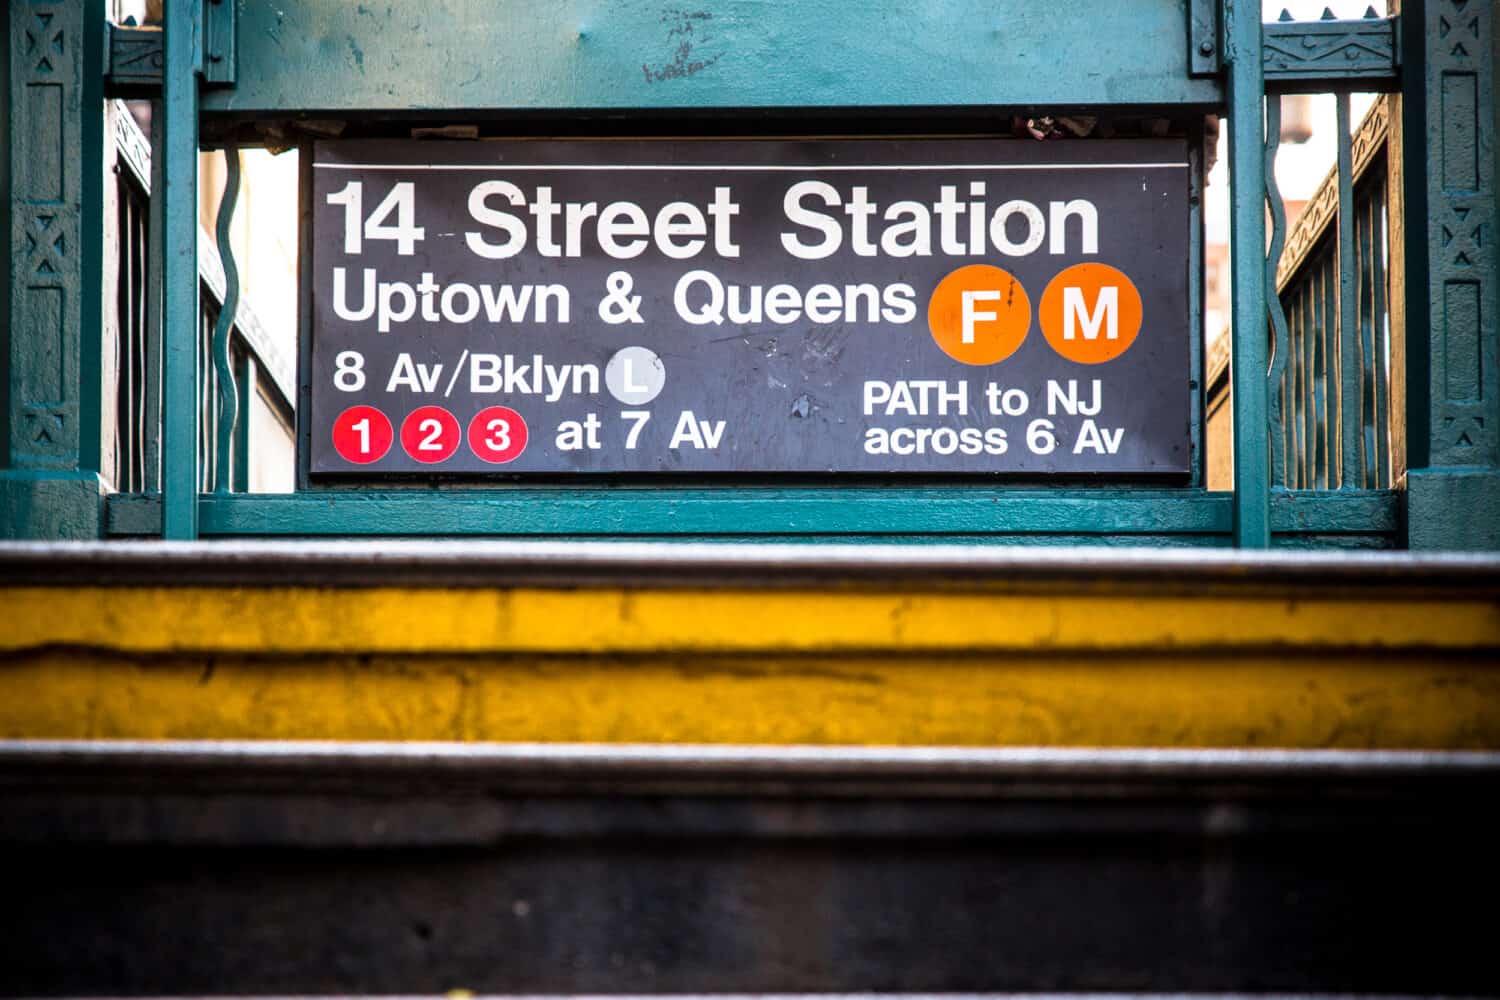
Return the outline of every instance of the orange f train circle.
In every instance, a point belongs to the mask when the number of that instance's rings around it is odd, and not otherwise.
[[[1063,358],[1082,364],[1101,364],[1121,356],[1137,338],[1142,324],[1142,300],[1134,284],[1122,271],[1102,263],[1082,263],[1063,270],[1047,285],[1039,304],[1037,319],[1050,346]],[[1009,358],[1023,343],[1030,329],[1031,302],[1023,286],[1008,272],[992,265],[976,264],[955,269],[940,282],[931,296],[928,313],[929,328],[936,344],[952,359],[971,366],[989,366]]]
[[[938,347],[956,361],[973,366],[991,365],[1008,358],[1020,347],[1030,329],[1031,303],[1022,285],[1008,272],[992,265],[976,264],[957,268],[942,279],[930,297],[928,316],[929,328]]]

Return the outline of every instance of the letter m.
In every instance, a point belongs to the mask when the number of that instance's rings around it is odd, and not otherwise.
[[[1118,339],[1118,286],[1101,286],[1092,312],[1087,310],[1082,289],[1073,285],[1063,288],[1063,340],[1074,340],[1077,327],[1081,326],[1084,340],[1097,340],[1101,325],[1105,326],[1105,337],[1110,340]]]

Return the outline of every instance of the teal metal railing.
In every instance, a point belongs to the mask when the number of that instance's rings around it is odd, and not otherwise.
[[[148,142],[123,104],[116,107],[117,296],[115,306],[115,428],[113,482],[120,494],[157,493],[161,475],[161,315],[152,301],[160,286],[149,253],[153,205],[151,194],[152,173]],[[270,337],[253,311],[238,304],[238,278],[231,254],[219,254],[200,233],[199,272],[199,331],[197,351],[199,492],[244,492],[249,488],[250,446],[248,427],[252,392],[257,394],[290,431],[294,417],[290,368],[271,346]],[[228,211],[224,213],[218,245],[228,247]]]
[[[1288,237],[1277,266],[1276,287],[1287,326],[1277,332],[1272,387],[1273,484],[1295,490],[1384,489],[1393,486],[1391,385],[1390,242],[1388,236],[1389,101],[1377,100],[1353,137],[1347,132],[1347,96],[1341,96],[1339,122],[1342,151],[1337,165],[1310,200]]]
[[[403,108],[442,109],[444,66],[472,64],[480,81],[506,59],[469,53],[470,39],[450,37],[441,58],[425,56],[430,39],[413,40],[413,68],[379,92],[350,76],[348,89],[330,90],[336,68],[290,58],[281,49],[307,34],[278,24],[254,31],[265,11],[236,7],[247,28],[239,40],[241,84],[206,90],[204,4],[169,2],[161,64],[162,128],[155,144],[167,168],[162,302],[168,332],[162,363],[162,473],[158,506],[148,509],[126,497],[111,522],[129,532],[154,521],[168,539],[239,533],[713,536],[1137,542],[1261,547],[1277,544],[1394,544],[1399,524],[1388,424],[1396,414],[1389,383],[1392,337],[1384,213],[1368,163],[1357,176],[1349,142],[1342,143],[1334,197],[1341,207],[1278,297],[1277,273],[1289,235],[1273,184],[1281,92],[1398,89],[1395,20],[1262,24],[1259,2],[1190,0],[1188,73],[1162,54],[1183,41],[1172,2],[1130,7],[1143,30],[1124,35],[1109,58],[1141,67],[1130,79],[1131,98],[1096,90],[1099,73],[1059,72],[1049,91],[1031,74],[913,74],[910,94],[878,81],[859,89],[859,72],[824,66],[831,100],[847,104],[935,106],[970,103],[1032,107],[1043,92],[1061,106],[1158,104],[1165,110],[1228,111],[1233,214],[1234,328],[1272,333],[1233,338],[1235,485],[1232,497],[1199,488],[1003,489],[991,486],[900,486],[860,489],[804,488],[545,489],[308,491],[265,498],[227,496],[224,469],[242,413],[231,338],[211,333],[198,302],[194,208],[199,114],[294,119],[315,92],[339,115],[400,117]],[[785,74],[766,74],[748,51],[742,64],[726,60],[697,92],[620,93],[585,62],[553,69],[555,92],[532,80],[505,91],[508,108],[678,107],[685,98],[705,115],[735,104],[785,108],[799,105],[808,91]],[[374,60],[396,44],[378,19],[348,25],[350,46]],[[997,57],[1025,64],[1031,43],[1000,33]],[[624,9],[601,14],[603,28],[637,31]],[[1103,1],[1086,5],[1100,19],[1127,16]],[[757,11],[758,17],[800,19],[800,11]],[[234,85],[234,68],[220,63],[216,80]],[[335,26],[319,22],[307,31],[327,34]],[[338,9],[317,9],[342,24]],[[584,60],[583,49],[558,58]]]
[[[116,424],[113,479],[116,489],[130,494],[157,489],[160,455],[157,446],[160,420],[158,336],[153,328],[159,317],[150,305],[151,269],[149,249],[150,201],[142,183],[123,168],[117,177],[117,252],[118,274],[116,310]]]

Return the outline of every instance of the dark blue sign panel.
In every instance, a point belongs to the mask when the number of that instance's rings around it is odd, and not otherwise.
[[[380,477],[399,474],[830,473],[1187,474],[1190,454],[1189,167],[1183,140],[1035,142],[1009,140],[643,141],[329,142],[315,146],[312,189],[310,473]]]

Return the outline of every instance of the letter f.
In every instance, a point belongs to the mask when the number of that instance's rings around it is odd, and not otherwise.
[[[998,314],[990,311],[975,311],[974,307],[975,301],[999,301],[1003,294],[998,290],[964,290],[961,295],[962,303],[962,344],[973,344],[975,340],[974,325],[976,321],[993,321],[998,319]]]

